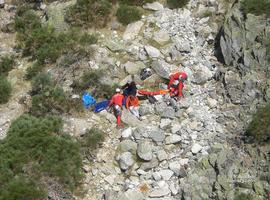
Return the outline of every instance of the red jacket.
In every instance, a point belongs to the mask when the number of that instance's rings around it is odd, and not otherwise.
[[[122,94],[118,93],[114,95],[113,96],[111,100],[110,99],[109,107],[113,105],[117,105],[121,107],[122,107],[123,102],[124,100],[124,96]]]
[[[139,106],[139,102],[138,97],[134,96],[134,97],[129,96],[126,101],[126,107],[128,110],[130,106],[138,107]]]
[[[185,79],[187,78],[187,74],[184,72],[177,72],[173,74],[169,77],[170,79],[168,86],[168,88],[169,90],[171,86],[175,80],[179,80],[180,74],[184,80]]]

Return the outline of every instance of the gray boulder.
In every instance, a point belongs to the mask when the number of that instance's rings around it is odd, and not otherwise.
[[[144,48],[148,55],[152,58],[156,58],[160,57],[161,54],[159,50],[156,48],[152,46],[145,46]]]
[[[146,161],[150,161],[153,157],[152,149],[152,145],[149,141],[143,140],[138,143],[137,154],[140,158]]]
[[[154,2],[152,3],[147,3],[144,5],[143,6],[144,10],[145,9],[156,11],[163,10],[164,9],[163,5],[158,2]]]
[[[129,190],[125,192],[121,195],[120,196],[118,199],[119,200],[143,200],[145,199],[143,194],[137,190],[133,189],[134,190]]]
[[[132,154],[129,152],[125,152],[121,154],[117,159],[119,163],[120,168],[125,171],[126,170],[127,170],[134,164],[134,160]]]
[[[123,35],[123,39],[126,40],[132,40],[136,38],[136,37],[139,33],[144,23],[141,21],[137,21],[139,22],[135,22],[128,25]]]
[[[157,42],[158,44],[163,45],[167,44],[170,40],[170,36],[169,35],[166,31],[162,30],[159,31],[154,33],[154,35],[153,40]]]

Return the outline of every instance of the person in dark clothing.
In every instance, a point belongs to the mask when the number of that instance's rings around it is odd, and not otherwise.
[[[128,81],[122,88],[124,92],[123,91],[124,96],[128,96],[132,95],[133,96],[137,96],[137,87],[135,81],[134,83],[134,79],[131,80],[133,81]]]

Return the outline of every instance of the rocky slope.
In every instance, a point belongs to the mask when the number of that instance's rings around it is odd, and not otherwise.
[[[155,11],[141,20],[127,26],[124,32],[119,27],[112,24],[113,31],[101,30],[99,43],[93,47],[97,51],[93,57],[80,60],[68,68],[61,66],[49,70],[66,90],[72,91],[71,85],[74,80],[81,76],[83,72],[93,69],[102,69],[107,71],[107,75],[104,79],[104,83],[124,83],[133,73],[139,85],[151,89],[158,86],[164,87],[163,78],[167,78],[170,71],[181,70],[188,72],[189,77],[184,90],[185,97],[179,102],[175,102],[167,97],[159,97],[157,103],[151,104],[147,101],[142,101],[140,110],[143,120],[138,122],[129,112],[124,111],[123,117],[126,127],[122,130],[115,129],[115,121],[114,116],[106,111],[96,114],[86,112],[79,115],[70,115],[64,116],[65,124],[64,129],[75,137],[84,133],[86,129],[96,126],[104,130],[107,134],[103,147],[99,149],[92,162],[85,160],[84,167],[86,178],[80,189],[86,193],[81,197],[75,195],[74,199],[95,200],[101,199],[112,200],[140,200],[147,199],[151,200],[204,199],[237,199],[240,194],[246,194],[253,199],[268,199],[270,190],[269,179],[269,146],[258,147],[244,143],[242,135],[251,115],[267,98],[265,94],[265,88],[260,85],[257,80],[263,80],[267,78],[263,72],[258,72],[259,66],[266,66],[268,61],[264,59],[265,48],[262,43],[258,49],[258,44],[254,45],[254,41],[261,37],[250,28],[254,24],[260,24],[263,30],[268,30],[265,21],[263,25],[252,20],[263,20],[250,15],[245,19],[239,11],[239,6],[235,5],[226,16],[222,32],[218,36],[221,15],[225,14],[226,3],[211,0],[199,2],[191,1],[186,9],[171,10],[159,4],[149,5],[145,8]],[[155,74],[144,81],[139,80],[138,72],[145,67],[151,67]],[[17,115],[11,116],[9,107],[2,106],[0,114],[12,121]],[[217,57],[217,46],[220,46],[224,64]],[[8,127],[0,124],[3,136]],[[24,64],[22,68],[14,69],[22,71],[28,66]],[[13,99],[9,103],[18,102],[17,98]],[[27,92],[28,87],[24,87],[23,91]],[[212,16],[206,16],[210,11]]]

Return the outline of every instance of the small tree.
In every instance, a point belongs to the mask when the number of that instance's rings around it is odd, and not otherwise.
[[[0,104],[2,104],[7,103],[11,95],[12,88],[11,85],[5,77],[1,76],[0,77]]]

